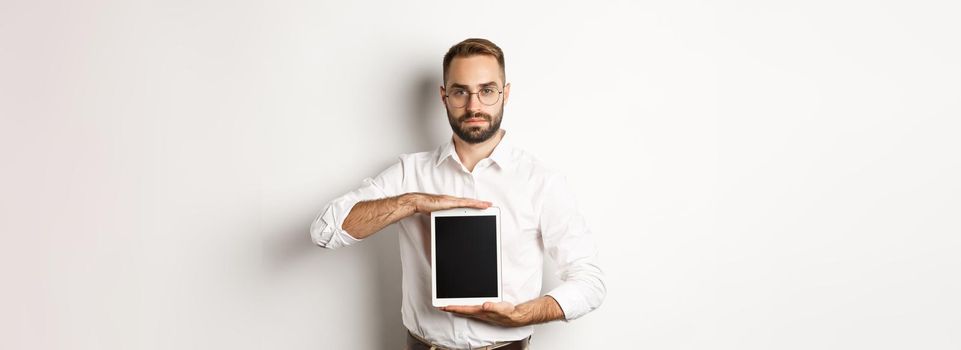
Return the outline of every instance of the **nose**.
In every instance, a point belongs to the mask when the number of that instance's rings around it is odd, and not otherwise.
[[[482,105],[479,100],[479,94],[470,94],[466,103],[465,108],[466,109],[470,111],[480,110],[482,106]]]

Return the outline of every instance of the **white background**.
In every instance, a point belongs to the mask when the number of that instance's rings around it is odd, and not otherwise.
[[[950,1],[730,1],[599,2],[586,6],[564,2],[439,1],[430,3],[336,1],[0,1],[0,263],[0,349],[399,349],[402,342],[397,231],[390,227],[359,245],[332,251],[311,245],[307,226],[325,204],[393,163],[398,154],[432,149],[450,134],[438,95],[442,56],[452,44],[469,37],[486,37],[504,48],[512,90],[503,125],[520,145],[566,173],[600,247],[610,293],[601,309],[573,322],[539,326],[532,341],[536,349],[891,349],[956,349],[961,347],[961,138],[961,63],[959,5]]]

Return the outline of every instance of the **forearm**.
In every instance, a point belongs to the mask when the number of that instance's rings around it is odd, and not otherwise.
[[[349,234],[357,239],[363,239],[379,231],[385,227],[401,219],[408,217],[416,212],[416,208],[410,195],[404,194],[398,196],[359,202],[353,206],[343,224],[343,229]]]
[[[511,317],[516,319],[520,325],[531,325],[564,319],[564,313],[560,306],[554,298],[548,295],[546,295],[523,303],[516,306],[514,310],[515,315]]]

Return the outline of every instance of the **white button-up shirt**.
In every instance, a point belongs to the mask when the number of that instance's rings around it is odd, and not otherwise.
[[[599,307],[605,297],[606,291],[602,272],[597,263],[597,251],[591,233],[577,209],[564,177],[521,149],[512,147],[506,133],[489,157],[480,161],[471,172],[462,165],[451,140],[433,151],[400,155],[400,161],[373,178],[365,178],[361,187],[331,201],[312,223],[310,232],[313,243],[326,248],[338,248],[360,242],[341,228],[353,206],[360,201],[376,199],[414,192],[441,194],[489,201],[501,209],[503,299],[516,305],[541,296],[542,272],[545,251],[557,264],[560,277],[564,282],[547,293],[558,302],[567,320],[575,319]],[[429,215],[416,214],[399,221],[400,254],[403,274],[402,319],[408,330],[438,345],[454,348],[467,348],[489,345],[494,342],[523,339],[532,334],[533,326],[511,328],[498,326],[435,309],[431,303],[430,230]]]

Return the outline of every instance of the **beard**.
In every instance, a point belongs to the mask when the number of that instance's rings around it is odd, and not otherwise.
[[[480,143],[486,141],[495,135],[499,130],[501,123],[503,112],[503,104],[500,109],[494,116],[481,112],[472,113],[468,111],[459,117],[453,116],[448,108],[447,112],[449,124],[456,135],[467,143],[474,144]],[[466,121],[472,118],[481,118],[487,121],[487,127],[481,126],[467,125]]]

